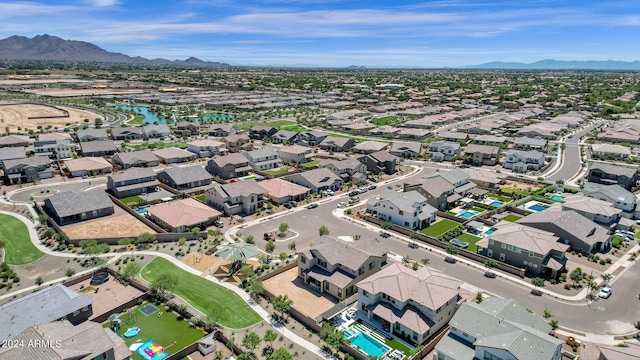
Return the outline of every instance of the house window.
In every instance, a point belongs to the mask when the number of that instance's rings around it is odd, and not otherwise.
[[[494,240],[493,239],[489,239],[489,245],[494,245]]]
[[[506,249],[507,247],[508,246],[504,243],[502,243],[501,246],[502,249]]]
[[[483,359],[484,360],[502,360],[501,358],[492,354],[485,350],[484,352]]]
[[[370,264],[369,262],[369,270],[372,270],[374,268],[375,264],[375,262],[371,262]]]
[[[529,257],[533,257],[532,258],[535,256],[534,252],[530,251],[529,252]]]
[[[399,211],[399,215],[401,215],[401,217],[404,213],[404,211],[400,210]]]
[[[364,266],[363,268],[362,266],[360,269],[359,267],[358,274],[360,275],[364,274],[365,270]]]
[[[324,284],[324,289],[328,291],[330,286],[328,282],[325,281]]]
[[[327,262],[323,260],[319,259],[317,261],[318,265],[324,268],[328,267],[327,266]]]
[[[305,257],[301,255],[300,258],[301,263],[306,264],[306,257]]]

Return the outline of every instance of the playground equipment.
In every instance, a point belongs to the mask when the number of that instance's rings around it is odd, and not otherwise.
[[[110,328],[117,334],[121,326],[120,314],[119,313],[115,313],[109,316],[110,323]]]

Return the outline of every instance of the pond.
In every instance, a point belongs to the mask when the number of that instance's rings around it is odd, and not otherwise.
[[[162,114],[150,111],[148,107],[142,106],[129,106],[126,105],[122,106],[114,106],[113,109],[127,111],[132,111],[144,115],[145,119],[141,120],[142,124],[155,124],[153,123],[161,124],[174,123],[175,119],[168,115],[168,110],[166,114],[169,116],[163,116]],[[195,122],[212,123],[216,123],[226,121],[234,118],[235,115],[223,113],[206,113],[202,118],[202,120],[197,117],[189,117],[189,119]]]

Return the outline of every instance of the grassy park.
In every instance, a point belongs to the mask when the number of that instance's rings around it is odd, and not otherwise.
[[[395,124],[398,120],[398,116],[386,116],[384,117],[383,117],[371,120],[371,123],[377,126],[383,126]]]
[[[0,240],[4,245],[4,261],[11,265],[21,265],[30,263],[46,255],[40,251],[32,244],[27,226],[22,221],[10,215],[0,214]]]
[[[165,259],[156,258],[143,268],[141,272],[143,278],[151,283],[164,274],[169,274],[177,280],[177,285],[172,291],[192,306],[213,320],[226,327],[237,329],[243,328],[259,323],[263,319],[253,310],[234,292],[210,281],[182,270]]]

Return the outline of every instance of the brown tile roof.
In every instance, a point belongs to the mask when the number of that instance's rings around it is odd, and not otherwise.
[[[205,222],[212,218],[221,216],[220,212],[192,198],[188,198],[170,202],[163,204],[149,207],[147,209],[150,214],[156,217],[172,227],[178,227],[184,225],[188,226]]]
[[[353,242],[347,242],[331,236],[325,235],[316,240],[309,248],[300,251],[308,255],[312,254],[319,256],[331,264],[341,264],[346,267],[353,270],[357,270],[366,263],[371,256],[383,257],[388,251],[383,245],[372,239],[364,239]]]
[[[268,179],[257,183],[266,190],[267,190],[269,195],[275,198],[281,198],[287,196],[296,196],[308,193],[311,190],[303,186],[299,185],[280,179]]]

